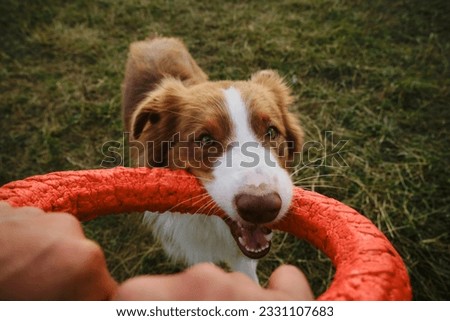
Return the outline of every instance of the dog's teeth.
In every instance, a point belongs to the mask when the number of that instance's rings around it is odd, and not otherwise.
[[[270,233],[266,235],[264,235],[266,240],[270,242],[271,241],[273,236],[273,232]],[[268,244],[267,245],[268,247]]]
[[[263,245],[263,246],[256,249],[248,249],[248,248],[246,249],[252,252],[258,253],[263,251],[267,249],[269,246],[269,244],[267,244]]]
[[[246,247],[246,249],[247,249],[244,239],[241,237],[239,237],[238,240],[240,244]]]

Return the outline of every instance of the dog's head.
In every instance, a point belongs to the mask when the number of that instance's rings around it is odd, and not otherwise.
[[[288,112],[288,107],[292,102],[291,92],[275,71],[262,71],[253,75],[249,81],[237,82],[208,82],[188,87],[178,80],[167,79],[140,104],[132,116],[131,129],[133,138],[138,141],[140,166],[183,168],[191,172],[199,178],[212,198],[223,210],[227,216],[226,221],[241,251],[250,258],[259,258],[267,254],[270,248],[271,231],[267,226],[283,217],[289,208],[292,196],[292,184],[288,171],[301,147],[303,134],[296,118]]]

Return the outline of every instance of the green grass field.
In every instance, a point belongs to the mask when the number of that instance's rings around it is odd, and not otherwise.
[[[358,0],[196,1],[145,0],[115,1],[100,0],[56,1],[46,0],[25,1],[3,0],[0,5],[0,184],[32,175],[62,170],[98,168],[103,158],[102,143],[122,140],[120,87],[129,43],[152,34],[182,37],[201,67],[214,79],[245,79],[253,72],[266,68],[277,69],[288,81],[298,99],[292,109],[304,125],[308,140],[320,146],[296,175],[296,184],[335,198],[353,207],[368,217],[387,235],[404,259],[410,271],[415,300],[450,300],[450,192],[449,188],[450,80],[449,66],[450,48],[450,2],[443,0],[421,1],[417,0],[367,1]],[[119,280],[143,273],[170,273],[184,268],[167,261],[158,245],[140,225],[140,214],[104,218],[85,224],[86,234],[103,245],[112,274]],[[316,294],[323,292],[331,281],[334,271],[327,257],[304,242],[280,233],[270,255],[259,263],[260,278],[264,282],[275,267],[282,263],[295,264],[306,272]],[[342,159],[330,154],[338,141],[348,141],[339,153]]]

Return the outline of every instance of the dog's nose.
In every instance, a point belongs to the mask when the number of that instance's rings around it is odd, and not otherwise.
[[[239,194],[235,197],[235,202],[238,213],[245,221],[256,224],[261,224],[268,223],[274,220],[278,214],[280,210],[282,203],[281,198],[279,194],[275,192],[273,192],[263,195],[257,195],[249,194],[245,193]]]

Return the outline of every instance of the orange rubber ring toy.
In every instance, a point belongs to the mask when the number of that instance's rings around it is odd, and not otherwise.
[[[332,261],[336,269],[334,279],[328,290],[319,296],[317,300],[411,300],[412,294],[408,273],[400,256],[383,234],[366,218],[351,208],[331,198],[295,187],[291,208],[285,218],[272,227],[290,233],[309,242],[324,252]],[[201,204],[195,202],[196,197],[205,191],[194,176],[182,170],[173,171],[165,169],[131,168],[118,167],[111,169],[105,169],[57,172],[35,176],[6,184],[0,188],[0,199],[8,202],[13,206],[36,206],[47,212],[66,212],[74,215],[82,222],[103,215],[149,210],[160,212],[170,210],[184,213],[197,212],[208,200]],[[202,208],[204,213],[211,213],[212,205],[208,208]],[[222,211],[217,215],[225,215]]]

